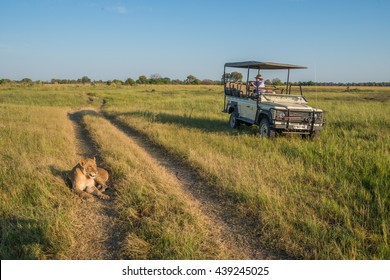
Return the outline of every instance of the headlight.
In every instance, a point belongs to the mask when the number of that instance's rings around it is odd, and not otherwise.
[[[284,111],[273,109],[269,110],[271,111],[272,119],[275,120],[284,120],[284,119],[286,116],[286,112]]]
[[[281,120],[285,120],[284,119],[286,115],[287,114],[283,111],[281,111],[277,110],[276,112],[275,119]]]
[[[322,122],[323,120],[323,113],[321,112],[318,112],[314,113],[314,118],[315,122]]]

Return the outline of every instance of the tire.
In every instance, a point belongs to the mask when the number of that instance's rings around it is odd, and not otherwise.
[[[275,131],[270,128],[270,124],[268,120],[269,119],[265,117],[263,118],[262,118],[259,124],[259,132],[261,137],[265,137],[273,139],[275,138]]]
[[[233,111],[230,115],[229,124],[231,128],[239,128],[240,126],[240,122],[241,121],[237,120],[235,112]]]

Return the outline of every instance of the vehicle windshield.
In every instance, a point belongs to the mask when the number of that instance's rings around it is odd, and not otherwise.
[[[293,103],[306,104],[307,102],[307,101],[304,96],[285,95],[279,94],[274,94],[264,93],[263,95],[268,101],[281,102],[289,102]]]

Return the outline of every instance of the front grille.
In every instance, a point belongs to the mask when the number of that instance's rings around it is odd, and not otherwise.
[[[289,111],[288,115],[284,118],[288,119],[291,122],[297,122],[301,123],[303,122],[310,123],[312,119],[313,115],[313,113],[311,112],[293,111]]]

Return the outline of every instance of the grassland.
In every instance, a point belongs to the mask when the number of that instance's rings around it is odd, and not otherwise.
[[[167,156],[187,164],[201,176],[215,192],[231,198],[232,203],[242,219],[249,217],[257,221],[254,231],[259,232],[258,244],[292,258],[305,259],[389,259],[390,197],[389,183],[390,165],[390,88],[361,88],[347,92],[342,88],[307,88],[306,92],[312,106],[326,110],[326,127],[320,138],[310,141],[295,137],[279,137],[273,141],[258,138],[255,127],[246,127],[235,131],[228,127],[228,115],[221,113],[223,105],[222,90],[219,86],[145,86],[123,87],[63,86],[4,87],[0,89],[0,156],[1,236],[0,255],[2,259],[53,259],[74,258],[79,230],[74,207],[80,207],[79,199],[70,191],[62,175],[77,162],[77,146],[71,121],[66,113],[82,107],[98,108],[104,98],[103,115],[85,115],[83,123],[102,159],[113,175],[116,195],[111,204],[123,233],[120,257],[155,259],[214,259],[233,258],[235,254],[218,240],[207,215],[198,211],[181,189],[176,180],[141,150],[137,144],[110,123],[118,123],[135,131],[167,152]]]

